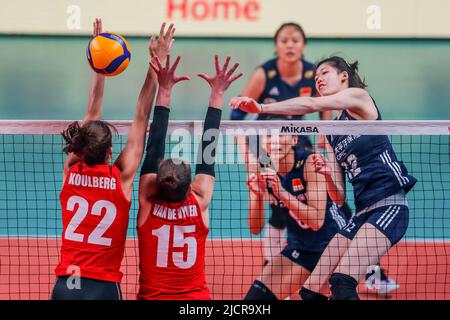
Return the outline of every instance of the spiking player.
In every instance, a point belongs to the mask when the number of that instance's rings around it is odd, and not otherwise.
[[[413,176],[409,175],[405,166],[397,157],[387,135],[370,136],[366,135],[340,135],[327,137],[333,149],[336,162],[329,164],[318,165],[317,170],[323,173],[327,180],[328,190],[335,190],[331,196],[334,201],[339,202],[345,198],[345,185],[343,176],[344,170],[353,186],[356,213],[345,228],[336,235],[326,249],[313,272],[301,291],[302,298],[306,300],[323,298],[319,292],[330,275],[331,299],[359,299],[356,288],[359,280],[366,273],[369,266],[376,265],[389,248],[396,244],[404,235],[407,229],[409,218],[409,212],[406,195],[417,181]],[[277,103],[261,105],[249,97],[234,97],[230,103],[234,108],[239,108],[247,112],[258,113],[304,114],[326,110],[340,110],[338,120],[381,120],[381,115],[374,101],[365,89],[366,86],[357,73],[357,63],[349,64],[341,57],[331,57],[320,62],[317,66],[315,79],[318,92],[322,96],[309,98],[304,97],[296,98]],[[327,174],[328,171],[340,174]]]

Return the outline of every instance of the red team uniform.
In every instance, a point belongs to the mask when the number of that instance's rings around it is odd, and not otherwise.
[[[205,245],[208,229],[203,220],[200,207],[194,195],[191,191],[182,202],[172,203],[156,200],[152,201],[152,205],[148,217],[142,226],[138,227],[140,263],[140,286],[137,299],[182,300],[203,300],[210,299],[210,293],[206,284],[204,271]]]
[[[78,267],[81,272],[80,277],[120,283],[123,275],[120,271],[120,267],[123,257],[129,218],[129,212],[131,203],[123,193],[121,186],[119,169],[114,165],[101,164],[90,167],[79,161],[69,170],[60,195],[62,210],[63,234],[62,238],[61,261],[55,270],[56,276],[69,276],[73,274],[73,266]]]

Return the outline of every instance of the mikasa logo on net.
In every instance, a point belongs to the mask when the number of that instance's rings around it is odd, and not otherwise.
[[[317,127],[309,126],[295,126],[291,124],[292,125],[286,126],[282,126],[281,129],[281,133],[319,133],[319,131]]]

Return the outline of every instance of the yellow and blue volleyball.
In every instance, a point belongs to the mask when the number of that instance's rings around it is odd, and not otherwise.
[[[108,32],[106,33],[102,33],[90,40],[86,51],[87,59],[91,67],[96,72],[108,76],[115,76],[123,72],[127,67],[130,61],[131,56],[130,47],[128,43],[124,37],[118,34]]]

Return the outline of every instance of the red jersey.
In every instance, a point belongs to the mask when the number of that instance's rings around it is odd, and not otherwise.
[[[205,254],[205,245],[208,229],[204,223],[199,204],[191,191],[183,202],[171,203],[155,200],[151,207],[149,216],[143,225],[138,228],[140,264],[140,273],[138,299],[202,300],[210,299],[210,293],[205,280],[204,266]]]
[[[114,282],[120,282],[123,275],[120,271],[121,262],[123,257],[129,218],[130,202],[123,193],[120,180],[120,172],[116,166],[103,164],[90,167],[79,161],[69,170],[60,195],[62,214],[63,229],[61,253],[61,261],[55,270],[56,276],[73,275],[75,268],[79,268],[81,277]]]

